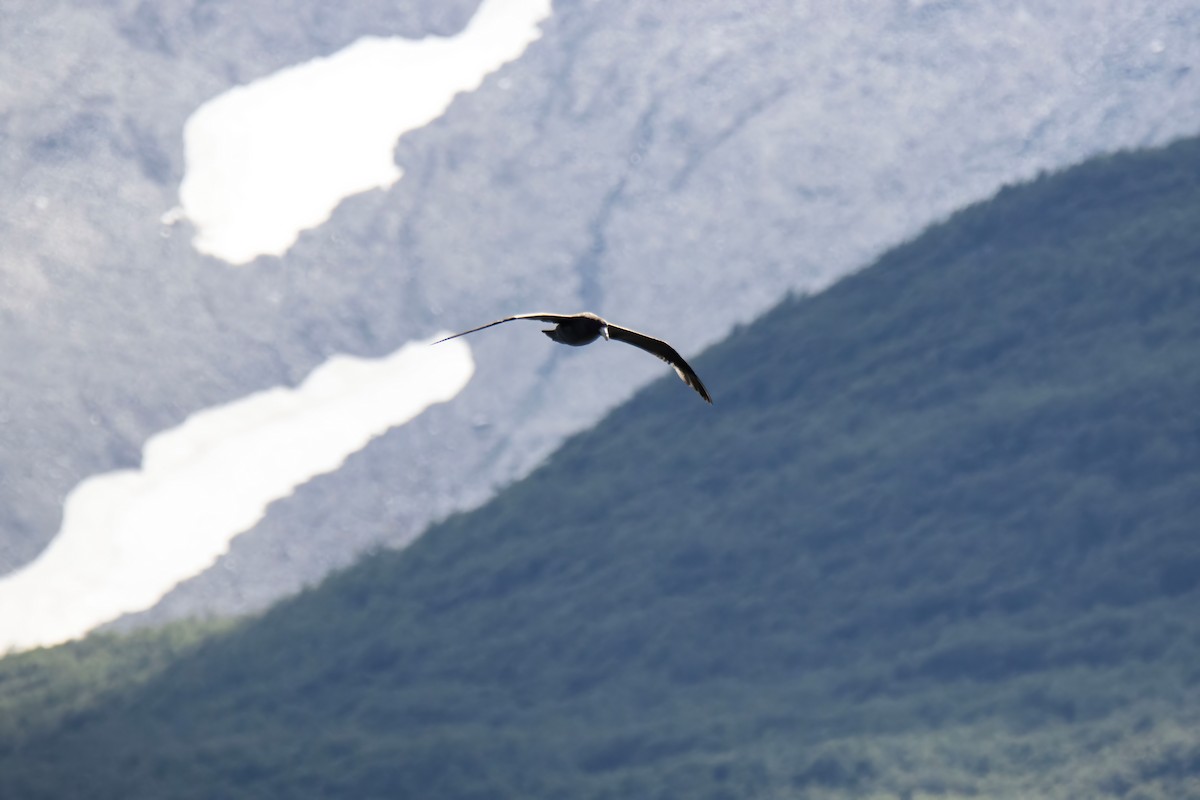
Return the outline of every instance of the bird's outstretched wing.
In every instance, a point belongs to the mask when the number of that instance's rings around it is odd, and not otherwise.
[[[711,397],[697,374],[675,349],[665,342],[633,330],[613,325],[609,323],[607,327],[610,338],[633,345],[654,355],[671,365],[682,380],[693,389],[708,403],[712,404]]]
[[[554,323],[560,323],[577,315],[570,315],[543,313],[530,313],[511,316],[474,328],[455,334],[432,343],[437,344],[474,332],[514,320],[529,319]]]

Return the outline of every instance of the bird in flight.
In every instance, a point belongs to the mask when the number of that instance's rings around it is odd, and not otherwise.
[[[675,349],[666,342],[630,329],[614,325],[594,313],[585,312],[574,314],[529,313],[511,316],[440,339],[436,344],[506,322],[526,319],[554,323],[556,327],[541,331],[555,342],[573,346],[582,346],[590,343],[601,337],[627,343],[652,354],[671,365],[682,380],[707,402],[712,403],[711,397],[697,374]]]

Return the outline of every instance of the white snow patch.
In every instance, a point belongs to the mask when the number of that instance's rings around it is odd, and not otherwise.
[[[336,356],[314,370],[297,389],[275,388],[196,413],[179,426],[153,436],[145,445],[142,469],[112,472],[85,479],[67,497],[60,533],[37,559],[0,580],[0,651],[62,643],[123,614],[148,609],[178,582],[209,568],[228,548],[231,539],[258,523],[269,504],[315,476],[335,470],[352,454],[389,429],[411,420],[433,404],[449,400],[465,387],[475,368],[468,345],[455,340],[433,349],[420,340],[378,360]]]
[[[295,66],[217,96],[193,112],[184,129],[186,170],[180,189],[181,212],[199,229],[193,244],[198,250],[233,264],[244,264],[261,255],[282,255],[294,244],[300,232],[325,222],[342,199],[365,190],[390,187],[403,174],[394,162],[394,148],[401,135],[429,124],[444,113],[457,93],[476,90],[486,76],[521,55],[540,35],[539,24],[551,15],[551,0],[485,0],[466,28],[458,36],[415,39],[365,37],[334,55]],[[180,211],[164,214],[163,223],[178,221]]]

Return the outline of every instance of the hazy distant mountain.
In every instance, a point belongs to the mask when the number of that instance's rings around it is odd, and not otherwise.
[[[313,298],[337,294],[273,262],[258,270],[235,270],[192,252],[187,231],[172,231],[159,220],[175,204],[183,172],[182,133],[185,120],[200,104],[229,88],[347,45],[365,34],[421,35],[454,32],[470,17],[472,2],[415,4],[359,2],[333,8],[311,3],[239,3],[218,1],[199,4],[8,4],[0,22],[0,73],[4,74],[0,129],[6,155],[0,166],[5,191],[0,194],[0,387],[0,537],[0,571],[31,559],[57,529],[64,493],[89,474],[137,464],[143,440],[199,409],[242,396],[254,388],[297,382],[331,350],[366,348],[328,339],[322,323],[336,327],[328,309],[310,308],[286,291],[289,280],[309,286]]]
[[[183,632],[89,642],[0,661],[0,795],[27,798],[66,797],[85,784],[91,797],[684,797],[1194,797],[1200,782],[1200,557],[1194,526],[1200,515],[1200,275],[1199,271],[1200,139],[1159,150],[1107,158],[1016,188],[958,214],[817,297],[789,300],[696,359],[699,372],[725,390],[717,407],[678,403],[678,381],[668,376],[565,445],[544,466],[478,511],[451,518],[402,553],[381,553],[178,657]]]
[[[7,9],[0,23],[0,132],[8,157],[0,161],[0,312],[0,570],[32,559],[57,530],[64,494],[89,474],[136,465],[145,438],[204,408],[274,385],[296,383],[334,352],[379,355],[440,328],[461,328],[519,310],[590,308],[668,338],[690,356],[792,291],[823,286],[928,223],[1016,178],[1113,148],[1159,142],[1200,129],[1200,3],[1131,4],[1112,1],[1066,4],[1045,1],[984,4],[895,2],[803,7],[790,4],[559,2],[538,43],[428,127],[403,139],[396,153],[406,177],[391,190],[354,197],[285,256],[236,269],[194,253],[186,229],[163,228],[159,216],[177,203],[183,121],[201,102],[239,83],[346,45],[362,34],[451,34],[469,20],[475,3],[380,4],[224,3],[112,6],[28,3]],[[618,347],[569,353],[503,335],[477,339],[477,374],[461,397],[372,444],[335,474],[314,480],[273,510],[218,566],[170,595],[151,618],[255,608],[349,560],[374,542],[405,542],[437,516],[480,502],[497,486],[524,474],[560,442],[662,371],[661,365]],[[719,408],[736,389],[711,385]]]

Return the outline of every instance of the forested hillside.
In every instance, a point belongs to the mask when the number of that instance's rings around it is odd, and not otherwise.
[[[89,682],[73,672],[43,720],[36,705],[11,696],[35,660],[112,664],[126,644],[118,638],[0,661],[0,691],[25,722],[0,728],[0,797],[158,797],[686,798],[932,796],[1180,798],[1200,794],[1200,225],[1200,139],[1159,150],[1113,156],[1016,188],[960,213],[818,296],[790,299],[694,361],[716,402],[710,409],[669,375],[568,443],[539,470],[476,512],[450,518],[403,552],[382,552],[258,618],[208,636],[168,664]]]

